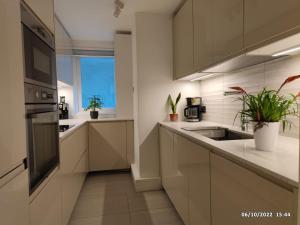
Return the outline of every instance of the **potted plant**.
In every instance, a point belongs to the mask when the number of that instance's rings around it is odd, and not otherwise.
[[[169,94],[168,98],[168,102],[171,108],[172,112],[173,113],[168,115],[170,115],[170,120],[173,121],[177,121],[178,119],[177,109],[177,105],[180,100],[181,96],[181,93],[179,93],[176,99],[175,104],[174,102],[170,94]]]
[[[103,103],[100,98],[99,98],[95,96],[94,96],[89,99],[89,104],[87,108],[85,108],[85,111],[90,110],[90,115],[91,119],[97,119],[99,115],[98,111],[95,109],[101,109],[103,104]]]
[[[286,118],[290,115],[298,116],[297,99],[300,95],[300,92],[296,95],[291,94],[287,96],[280,94],[281,89],[287,84],[295,80],[300,78],[300,74],[296,76],[292,76],[286,79],[283,83],[278,90],[272,90],[265,88],[256,94],[251,94],[246,92],[243,88],[239,87],[229,87],[232,89],[239,91],[243,96],[238,98],[246,107],[237,114],[243,117],[248,117],[253,124],[256,149],[266,151],[273,151],[277,144],[277,140],[281,121],[284,132],[288,125],[291,129],[291,122]]]

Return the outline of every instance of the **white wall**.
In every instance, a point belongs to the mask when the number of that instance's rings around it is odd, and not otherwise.
[[[73,87],[71,86],[66,86],[62,87],[58,87],[58,101],[60,100],[59,96],[65,96],[66,98],[66,103],[70,104],[69,105],[69,118],[73,118],[74,114],[75,114],[74,111],[74,102]]]
[[[201,81],[201,95],[203,98],[203,102],[207,109],[207,111],[203,118],[205,120],[218,122],[230,125],[232,126],[236,113],[242,109],[242,103],[234,100],[238,97],[236,96],[224,96],[224,91],[228,91],[230,86],[240,86],[246,89],[247,91],[255,93],[259,91],[264,87],[271,88],[277,90],[287,77],[294,75],[300,74],[300,55],[298,56],[290,57],[275,61],[273,61],[246,69],[235,73],[224,74],[217,77],[207,79]],[[294,125],[291,130],[288,130],[284,133],[281,132],[282,135],[299,138],[299,118],[295,117],[290,117],[290,119]],[[296,95],[300,89],[300,80],[298,80],[285,86],[282,90],[281,94],[287,94],[291,93]],[[234,125],[239,127],[240,123],[239,118]]]
[[[117,117],[122,118],[128,118],[133,119],[133,83],[132,60],[132,39],[130,34],[116,34],[114,39],[115,53],[115,68],[116,90],[116,113]]]
[[[200,92],[198,82],[180,81],[173,81],[172,74],[172,21],[170,16],[157,14],[145,13],[137,13],[135,19],[135,28],[133,32],[134,78],[135,90],[134,102],[135,136],[136,140],[135,147],[135,162],[133,167],[138,170],[137,174],[142,178],[160,177],[159,166],[159,138],[158,121],[168,120],[169,108],[166,101],[169,93],[175,98],[179,92],[182,92],[182,99],[178,108],[181,119],[183,116],[183,109],[185,105],[185,97],[192,96],[199,96]]]

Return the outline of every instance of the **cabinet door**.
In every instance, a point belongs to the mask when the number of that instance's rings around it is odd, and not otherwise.
[[[214,60],[213,37],[213,1],[209,0],[194,0],[193,12],[194,24],[194,55],[195,69],[198,71],[208,67],[209,65],[213,64]]]
[[[300,0],[260,0],[245,0],[245,17],[244,21],[245,33],[245,43],[246,47],[252,46],[284,33],[300,25]]]
[[[162,184],[166,192],[170,195],[170,183],[172,176],[172,170],[173,166],[172,163],[174,155],[173,148],[173,144],[174,136],[173,132],[170,131],[164,127],[161,126],[159,131],[160,135],[160,164],[161,170]]]
[[[224,60],[229,57],[235,55],[243,50],[243,0],[212,0],[213,3],[213,12],[212,16],[213,20],[213,24],[212,28],[213,30],[214,48],[215,62],[219,62]],[[211,0],[205,0],[210,2]]]
[[[89,129],[89,161],[90,171],[98,171],[119,169],[123,169],[130,168],[127,161],[126,142],[126,121],[124,122],[107,122],[91,123]]]
[[[210,167],[209,150],[206,149],[195,143],[189,142],[183,150],[188,155],[189,165],[189,215],[190,225],[211,225],[211,221],[210,216],[211,216],[210,209]]]
[[[25,1],[30,7],[34,12],[40,19],[49,29],[53,34],[54,32],[54,1],[52,0],[25,0]]]
[[[62,225],[62,216],[61,193],[61,185],[59,176],[56,174],[54,174],[44,188],[34,199],[30,204],[30,225]]]
[[[188,179],[189,159],[188,155],[185,150],[190,148],[191,142],[185,138],[182,137],[174,133],[174,156],[172,160],[174,166],[171,172],[170,193],[170,197],[177,211],[186,225],[190,224],[189,223],[189,213],[188,209],[189,204],[188,199]]]
[[[82,156],[84,152],[88,150],[88,126],[84,125],[69,136],[60,143],[60,168],[62,173],[69,173],[74,170],[75,167],[78,163]]]
[[[73,170],[66,173],[61,174],[62,186],[62,217],[63,225],[67,225],[69,222],[72,212],[74,208],[84,182],[86,175],[88,171],[88,152],[85,152]]]
[[[21,30],[20,1],[18,0],[0,0],[0,26],[1,30],[0,41],[0,100],[1,104],[0,117],[0,122],[1,126],[0,131],[0,147],[1,151],[0,164],[0,178],[13,168],[20,164],[26,156],[26,136],[25,125],[24,88],[24,76],[23,67]]]
[[[296,214],[294,206],[296,205],[296,196],[291,192],[279,186],[228,160],[214,154],[211,154],[211,187],[212,221],[212,225],[222,225],[226,224],[235,225],[255,225],[259,224],[268,225],[296,225]],[[264,217],[254,218],[256,217],[243,218],[241,215],[242,212],[273,212],[273,218]],[[275,212],[291,212],[291,217],[281,218],[276,217]]]
[[[127,157],[128,165],[132,165],[130,164],[134,163],[134,122],[132,121],[127,121],[126,124],[126,129],[127,147]]]
[[[29,193],[28,186],[29,188],[28,179],[28,170],[22,172],[2,187],[0,187],[0,225],[29,225],[29,209],[28,205],[29,199]]]
[[[195,72],[194,69],[194,58],[193,27],[193,0],[187,0],[183,6],[175,16],[173,22],[173,35],[174,41],[173,39],[174,53],[174,80],[191,74]]]

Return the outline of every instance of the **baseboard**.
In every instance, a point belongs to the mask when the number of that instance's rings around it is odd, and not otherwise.
[[[136,166],[132,164],[131,167],[131,169],[133,180],[134,185],[137,192],[152,191],[160,190],[162,189],[161,178],[159,177],[153,177],[141,178],[139,174],[137,168],[134,167]]]

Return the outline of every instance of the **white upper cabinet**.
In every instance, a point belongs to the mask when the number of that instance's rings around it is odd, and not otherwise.
[[[193,0],[193,8],[194,30],[194,56],[195,68],[199,71],[204,68],[214,63],[214,53],[213,48],[214,44],[213,33],[213,15],[212,17],[213,9],[213,1],[209,0]]]
[[[40,19],[49,29],[53,34],[54,32],[54,9],[54,1],[52,0],[24,0],[35,13]]]
[[[213,15],[212,13],[213,25],[212,27],[213,31],[214,46],[213,50],[214,56],[214,61],[218,63],[224,60],[229,57],[234,56],[243,50],[243,0],[206,0],[208,5],[208,2],[213,2]]]
[[[281,38],[281,35],[288,35],[294,33],[293,29],[299,27],[300,23],[300,0],[249,0],[245,0],[245,14],[244,18],[245,38],[245,46],[248,47],[254,46],[260,43],[267,41],[271,42],[273,38]]]
[[[193,27],[193,0],[188,0],[178,12],[175,16],[173,22],[173,38],[174,56],[173,60],[174,66],[174,79],[178,79],[187,75],[194,73],[194,45],[193,38],[194,34]]]

